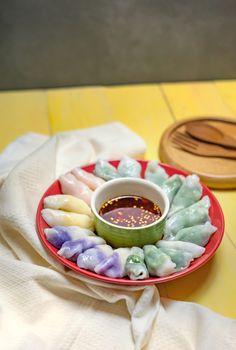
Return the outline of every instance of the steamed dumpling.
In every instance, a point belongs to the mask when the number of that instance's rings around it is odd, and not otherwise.
[[[103,179],[107,181],[110,180],[117,178],[121,177],[120,176],[118,173],[117,169],[111,164],[108,161],[104,160],[98,160],[95,165],[95,174]]]
[[[174,198],[169,211],[168,216],[169,217],[180,210],[184,208],[188,207],[199,200],[201,198],[202,194],[202,187],[199,181],[199,177],[196,175],[190,175],[185,178],[185,179],[182,185],[177,193]]]
[[[179,271],[184,269],[188,267],[193,259],[193,258],[191,253],[176,249],[162,247],[160,250],[169,256],[171,259],[176,265],[176,271]]]
[[[82,200],[74,196],[70,195],[64,195],[58,194],[56,195],[52,195],[44,198],[44,208],[59,209],[80,214],[84,214],[87,215],[92,216],[92,213],[90,207]]]
[[[208,213],[210,205],[210,200],[208,196],[204,196],[201,200],[195,203],[189,207],[181,210],[173,215],[166,221],[164,231],[164,239],[174,239],[174,238],[178,231],[185,227],[189,227],[205,223],[205,222],[210,220]]]
[[[162,186],[164,182],[168,179],[168,175],[164,169],[154,160],[148,162],[144,177],[145,179],[150,181],[160,186]]]
[[[86,184],[81,181],[77,180],[75,176],[70,173],[65,174],[59,177],[59,181],[61,186],[61,189],[63,194],[72,195],[84,201],[89,205],[90,205],[91,199],[93,192]]]
[[[87,185],[91,190],[94,190],[105,182],[104,180],[99,177],[95,176],[95,175],[84,170],[79,167],[75,168],[70,172],[76,177],[77,180],[81,181]]]
[[[62,211],[63,210],[57,210],[46,208],[41,211],[42,216],[43,218],[49,226],[78,226],[82,228],[91,229],[93,230],[94,226],[94,221],[93,217],[84,214],[80,214]]]
[[[175,236],[175,240],[180,241],[182,241],[191,242],[201,246],[205,246],[209,240],[211,236],[217,229],[217,227],[213,226],[208,220],[206,223],[202,225],[198,225],[181,229]]]
[[[95,267],[100,263],[111,255],[112,255],[113,251],[112,247],[106,244],[101,244],[103,245],[98,245],[92,248],[88,249],[79,255],[77,259],[77,265],[82,268],[89,270],[94,271]]]
[[[118,172],[121,177],[134,177],[138,178],[141,176],[141,172],[142,168],[139,162],[127,156],[124,156],[119,163],[118,168],[117,167]]]
[[[144,252],[145,260],[148,270],[151,275],[160,277],[169,275],[175,272],[175,270],[176,264],[172,262],[170,257],[162,251],[155,246],[153,245],[145,245],[143,248]]]
[[[170,177],[163,183],[162,188],[165,192],[167,195],[170,202],[171,203],[176,194],[182,185],[184,180],[184,177],[180,175],[176,174]]]
[[[191,254],[193,259],[200,257],[205,251],[205,248],[200,246],[193,243],[181,241],[169,241],[161,240],[156,243],[156,246],[161,249],[164,248],[169,249],[173,249],[178,250],[183,252],[187,252]]]
[[[71,260],[76,261],[80,253],[82,253],[88,249],[92,248],[98,245],[106,244],[105,240],[100,237],[96,236],[88,236],[83,238],[71,241],[66,241],[61,247],[57,254],[63,257]]]
[[[94,269],[97,274],[104,275],[111,278],[121,278],[125,276],[126,275],[125,264],[127,259],[130,254],[131,249],[129,248],[118,248],[113,251],[113,254],[104,260],[99,264]]]
[[[149,277],[149,274],[146,266],[144,262],[144,254],[143,249],[142,249],[138,247],[132,247],[129,255],[126,261],[125,266],[126,275],[132,280],[137,280],[144,279]]]
[[[75,226],[55,226],[52,228],[45,228],[44,231],[45,235],[47,239],[51,244],[57,248],[61,248],[62,244],[66,242],[67,241],[74,240],[86,237],[87,236],[93,236],[95,235],[93,231]]]

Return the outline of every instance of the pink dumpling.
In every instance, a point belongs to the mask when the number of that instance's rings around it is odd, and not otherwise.
[[[61,176],[60,176],[59,180],[61,187],[62,192],[63,194],[72,195],[83,200],[90,206],[91,198],[93,192],[84,182],[77,180],[77,179],[73,174],[69,173],[66,174]]]
[[[95,175],[84,170],[79,167],[75,168],[70,172],[76,177],[77,180],[81,181],[87,185],[91,190],[94,190],[105,182],[104,180],[96,176]]]

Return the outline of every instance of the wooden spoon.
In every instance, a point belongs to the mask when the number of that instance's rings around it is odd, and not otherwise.
[[[206,123],[199,121],[195,121],[191,122],[186,123],[186,131],[192,136],[197,139],[208,142],[220,145],[231,148],[235,148],[236,150],[236,139],[224,133],[218,128]]]

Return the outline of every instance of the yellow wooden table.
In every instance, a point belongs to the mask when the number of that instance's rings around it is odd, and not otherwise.
[[[236,81],[214,82],[139,85],[116,87],[99,87],[56,89],[38,91],[0,92],[0,113],[1,127],[0,150],[16,137],[28,131],[32,131],[51,135],[60,131],[83,128],[114,121],[121,121],[140,135],[146,141],[147,147],[146,159],[158,159],[158,144],[163,131],[175,121],[184,118],[198,116],[220,116],[236,118]],[[161,295],[175,299],[200,303],[225,316],[236,318],[236,225],[235,214],[236,192],[232,190],[222,191],[213,191],[221,204],[225,215],[226,225],[226,231],[222,243],[211,261],[201,268],[190,275],[175,281],[159,285]]]

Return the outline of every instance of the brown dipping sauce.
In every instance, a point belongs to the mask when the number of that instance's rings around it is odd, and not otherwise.
[[[111,223],[119,226],[128,227],[140,227],[148,225],[153,223],[159,219],[162,214],[159,206],[148,199],[143,197],[130,195],[120,196],[109,200],[105,202],[102,206],[99,211],[99,215],[105,220]]]

